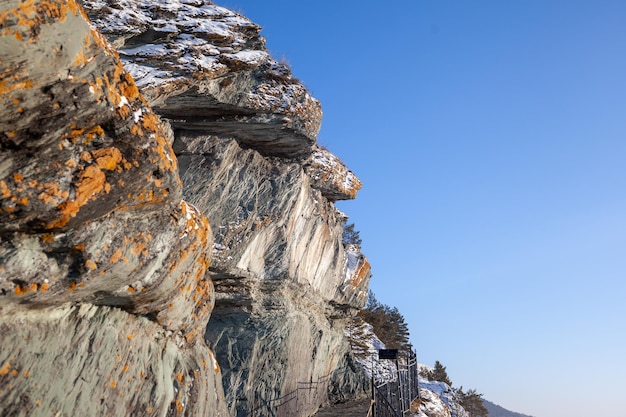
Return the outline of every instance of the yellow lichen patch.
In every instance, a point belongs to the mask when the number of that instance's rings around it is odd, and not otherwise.
[[[31,371],[27,370],[23,372],[23,376],[27,378],[30,377],[30,372]]]
[[[359,263],[357,267],[349,281],[350,285],[354,288],[358,288],[362,283],[365,278],[369,275],[371,268],[368,260],[364,256]]]
[[[149,134],[153,134],[156,141],[156,147],[154,148],[157,154],[150,162],[157,163],[162,170],[169,172],[177,171],[177,162],[170,144],[165,135],[159,118],[153,112],[145,112],[139,122],[131,127],[131,133],[137,135],[141,135],[145,133]]]
[[[58,207],[61,213],[60,217],[47,225],[48,228],[63,227],[68,223],[71,217],[75,217],[81,207],[88,203],[91,200],[96,198],[103,191],[108,193],[111,187],[106,182],[106,176],[102,170],[96,165],[92,165],[85,168],[79,175],[78,181],[75,184],[75,199],[63,202]]]
[[[184,381],[183,380],[183,375],[184,377],[183,373],[178,373],[176,376],[177,380],[180,382]]]
[[[55,182],[50,182],[42,184],[43,191],[39,194],[37,198],[41,200],[46,204],[56,204],[60,201],[67,199],[70,194],[66,191],[59,189],[59,184]]]
[[[130,250],[132,254],[138,256],[143,253],[143,256],[147,256],[148,252],[147,249],[147,245],[141,242],[137,242],[136,244],[132,246]]]
[[[3,198],[7,198],[11,197],[11,192],[8,187],[5,181],[0,181],[0,194]]]
[[[95,195],[101,192],[104,188],[106,177],[100,168],[96,166],[89,166],[80,174],[78,183],[76,185],[76,201],[80,207],[87,203]]]
[[[16,183],[20,183],[23,179],[23,176],[19,173],[14,173],[13,176],[13,178]]]
[[[81,160],[87,163],[90,163],[92,160],[92,156],[90,152],[84,151],[82,153],[81,151],[80,158]]]
[[[92,151],[92,156],[99,167],[104,170],[112,171],[116,169],[118,164],[122,161],[122,157],[121,152],[116,147],[106,148]]]
[[[123,254],[121,249],[117,249],[110,258],[109,261],[109,262],[114,264],[119,262],[122,257],[122,253]]]
[[[95,57],[91,54],[85,52],[86,49],[88,50],[88,48],[83,49],[79,50],[76,54],[74,58],[73,65],[77,67],[81,68],[87,65],[93,61]],[[86,34],[83,43],[87,48],[91,43],[91,36],[88,34]]]
[[[38,29],[41,25],[50,21],[58,21],[63,22],[66,18],[67,13],[70,12],[76,15],[80,9],[74,0],[65,1],[43,0],[26,0],[20,2],[19,7],[0,12],[0,27],[5,29],[1,31],[3,35],[14,35],[18,40],[22,40],[24,36],[28,36],[32,34],[30,41],[34,41],[39,33]]]
[[[40,290],[43,294],[44,293],[48,290],[49,286],[49,284],[47,283],[43,283],[41,286]]]
[[[23,78],[18,74],[12,74],[4,80],[0,81],[0,96],[6,95],[7,96],[14,91],[18,91],[27,90],[31,89],[35,84],[31,80]],[[0,20],[0,27],[2,26],[2,22]]]
[[[72,283],[67,288],[68,290],[72,290],[76,289],[78,285],[77,285],[76,281],[72,281]]]
[[[121,77],[122,82],[120,82],[120,87],[123,94],[127,99],[132,100],[140,97],[139,91],[132,77],[128,72],[124,72],[124,73]]]
[[[85,143],[87,144],[94,140],[95,136],[103,137],[105,134],[103,128],[99,125],[89,130],[86,135],[86,139]]]
[[[97,263],[90,259],[85,262],[85,266],[91,270],[93,270],[97,269]]]
[[[3,366],[0,369],[0,376],[2,376],[8,374],[11,368],[11,366],[9,362],[5,362]]]
[[[116,388],[117,384],[115,381],[111,381],[109,385],[112,388]]]
[[[127,334],[127,336],[126,336],[128,340],[133,340],[134,338],[135,337],[131,334]]]

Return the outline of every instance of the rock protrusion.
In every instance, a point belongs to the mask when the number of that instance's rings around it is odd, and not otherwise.
[[[200,131],[234,137],[246,146],[257,149],[265,154],[293,158],[308,157],[320,127],[322,113],[320,104],[292,74],[288,66],[271,58],[265,48],[265,40],[259,35],[260,27],[239,14],[205,1],[177,0],[163,3],[123,0],[83,0],[95,24],[118,48],[122,61],[136,79],[144,94],[159,113],[170,119],[175,128]]]
[[[320,147],[316,147],[305,166],[306,172],[312,180],[312,187],[317,189],[330,201],[355,199],[357,192],[361,189],[362,183],[345,165],[339,158],[326,149]]]

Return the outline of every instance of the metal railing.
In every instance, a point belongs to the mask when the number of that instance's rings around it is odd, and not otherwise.
[[[311,408],[319,406],[327,395],[328,383],[332,373],[327,374],[327,375],[320,377],[315,381],[305,382],[297,382],[297,388],[279,397],[272,399],[268,399],[256,397],[252,400],[254,404],[246,411],[238,410],[237,416],[254,417],[286,417],[293,416],[295,411],[302,409]]]
[[[372,391],[374,402],[374,417],[400,417],[409,412],[414,401],[419,398],[418,373],[418,366],[416,356],[412,352],[410,356],[404,363],[396,362],[396,368],[397,370],[395,378],[382,382],[374,382]]]

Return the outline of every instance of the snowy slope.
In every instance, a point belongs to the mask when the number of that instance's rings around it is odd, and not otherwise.
[[[351,342],[353,353],[370,379],[373,373],[377,385],[394,379],[397,375],[395,362],[386,360],[378,360],[378,350],[386,348],[384,344],[374,333],[372,325],[355,318],[347,327],[345,333]],[[433,381],[420,377],[419,384],[421,402],[417,413],[411,414],[412,417],[469,417],[468,413],[462,408],[453,389],[443,382]],[[422,370],[432,370],[428,366],[420,364],[420,375],[426,373]]]

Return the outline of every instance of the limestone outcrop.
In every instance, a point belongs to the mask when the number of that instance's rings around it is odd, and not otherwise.
[[[353,360],[343,333],[347,318],[365,304],[371,268],[357,247],[343,247],[341,230],[346,217],[333,206],[336,200],[353,198],[362,184],[334,155],[314,144],[322,117],[321,106],[283,64],[269,57],[259,27],[240,15],[206,1],[82,0],[92,27],[75,1],[13,0],[0,7],[1,50],[0,167],[0,327],[7,336],[0,352],[0,402],[9,415],[50,415],[51,409],[64,415],[249,415],[311,416],[323,402],[361,395],[367,382]],[[59,383],[72,393],[64,400]]]

